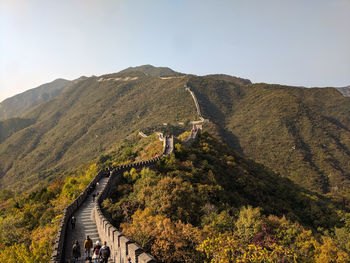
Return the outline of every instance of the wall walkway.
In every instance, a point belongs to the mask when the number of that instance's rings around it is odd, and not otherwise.
[[[61,222],[54,245],[51,263],[61,263],[70,262],[71,258],[71,249],[74,240],[78,240],[82,248],[86,235],[90,235],[93,241],[99,240],[103,242],[106,241],[112,253],[110,262],[121,263],[127,262],[127,258],[130,257],[133,263],[151,263],[156,262],[155,258],[144,252],[142,248],[137,244],[131,241],[115,228],[106,218],[103,214],[100,206],[104,199],[108,198],[113,187],[118,184],[124,172],[134,168],[140,169],[154,165],[160,160],[162,156],[173,152],[173,136],[164,138],[164,148],[162,154],[152,159],[148,160],[121,166],[108,168],[100,171],[90,183],[80,196],[64,210]],[[96,186],[97,181],[99,184],[94,191],[100,193],[93,203],[89,191],[90,187]],[[69,221],[73,214],[77,219],[76,229],[72,230]]]

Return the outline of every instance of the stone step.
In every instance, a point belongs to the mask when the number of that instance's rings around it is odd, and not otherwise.
[[[94,206],[94,202],[92,202],[92,196],[88,197],[84,202],[78,209],[74,215],[77,220],[75,229],[72,230],[70,224],[68,227],[65,242],[66,245],[65,250],[65,261],[71,262],[72,248],[74,240],[78,240],[81,248],[82,256],[79,262],[85,262],[84,258],[85,258],[83,246],[86,236],[89,235],[95,245],[97,240],[101,241],[98,233],[96,224],[92,216]],[[95,193],[100,192],[106,184],[109,178],[104,178],[100,180],[99,186],[96,186]],[[113,262],[112,258],[109,262]]]

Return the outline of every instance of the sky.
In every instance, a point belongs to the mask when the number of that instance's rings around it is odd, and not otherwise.
[[[311,87],[335,86],[340,87],[350,85],[350,0],[211,0],[49,0],[0,0],[0,100],[59,78],[75,79],[83,75],[88,76],[117,72],[127,67],[148,64],[156,66],[166,66],[180,72],[202,75],[216,73],[223,73],[249,79],[253,82],[275,83]]]

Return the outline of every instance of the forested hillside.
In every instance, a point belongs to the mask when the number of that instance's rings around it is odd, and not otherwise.
[[[12,118],[1,121],[0,122],[0,143],[4,141],[7,138],[18,131],[23,129],[29,126],[34,123],[34,120],[32,119]]]
[[[295,182],[310,189],[325,193],[330,192],[336,192],[349,189],[350,153],[350,99],[345,97],[333,88],[312,89],[264,84],[254,84],[242,85],[217,79],[213,77],[190,77],[188,85],[196,94],[204,116],[209,119],[215,124],[212,130],[233,148],[243,153],[247,156],[271,168],[285,177],[289,177]]]
[[[21,177],[22,184],[15,189],[19,190],[35,186],[39,182],[44,183],[55,179],[59,174],[94,159],[104,152],[113,147],[113,143],[124,138],[135,131],[165,123],[185,122],[197,118],[195,106],[191,97],[184,87],[185,80],[182,76],[164,80],[158,76],[146,75],[138,70],[129,72],[110,74],[98,77],[91,77],[74,84],[52,100],[38,106],[22,117],[33,120],[33,124],[13,134],[0,144],[0,169],[2,176],[0,180],[0,187],[14,186]]]
[[[13,263],[26,263],[30,262],[41,263],[49,263],[52,252],[52,246],[62,215],[62,211],[81,193],[94,177],[100,169],[110,166],[118,165],[152,158],[162,152],[162,143],[155,134],[143,139],[135,133],[128,135],[122,142],[115,142],[114,147],[109,151],[101,155],[97,159],[81,165],[72,172],[66,173],[64,178],[59,178],[47,185],[38,185],[37,190],[26,193],[15,193],[15,189],[11,190],[0,190],[0,262]]]
[[[349,214],[343,213],[326,198],[297,186],[288,179],[280,177],[265,167],[245,158],[234,152],[205,132],[190,148],[182,144],[176,144],[175,155],[163,158],[153,170],[145,169],[138,171],[134,169],[125,173],[122,181],[115,189],[110,199],[105,200],[103,204],[105,211],[115,226],[119,226],[122,232],[145,248],[162,262],[320,262],[346,262],[350,261],[348,243],[349,237],[348,220]]]
[[[34,107],[19,117],[0,121],[0,202],[0,248],[6,248],[0,254],[0,261],[6,261],[10,252],[12,262],[48,262],[51,243],[61,217],[61,211],[82,191],[99,169],[149,158],[161,152],[161,143],[155,135],[145,138],[136,135],[141,130],[147,134],[158,131],[176,135],[191,127],[190,121],[198,120],[195,104],[185,85],[191,89],[197,97],[202,114],[209,121],[202,124],[205,132],[191,148],[179,142],[174,156],[164,157],[154,170],[130,171],[109,199],[104,202],[104,208],[114,223],[127,235],[142,245],[163,262],[230,262],[252,262],[255,255],[268,262],[348,262],[350,249],[350,215],[346,213],[350,208],[350,100],[334,88],[314,89],[264,84],[252,84],[249,80],[221,74],[202,76],[186,75],[167,68],[158,68],[147,65],[127,69],[118,73],[82,78],[72,83],[56,96]]]
[[[133,131],[145,129],[164,123],[188,122],[197,118],[194,102],[184,87],[185,82],[197,96],[202,114],[211,121],[204,128],[219,137],[234,149],[267,166],[280,174],[309,189],[324,193],[347,193],[349,188],[350,152],[350,99],[345,97],[333,88],[313,89],[264,84],[253,84],[248,80],[221,74],[202,76],[185,75],[164,67],[157,68],[149,65],[125,69],[118,73],[80,79],[55,98],[38,106],[18,119],[4,121],[0,127],[10,127],[0,130],[0,174],[5,175],[0,180],[2,188],[13,184],[18,176],[25,179],[23,186],[35,185],[38,180],[52,180],[61,171],[72,168],[82,162],[87,162],[109,148],[112,140],[120,140]]]
[[[16,175],[25,178],[24,186],[34,185],[39,180],[50,180],[56,177],[58,173],[92,159],[109,148],[112,140],[119,140],[135,130],[147,129],[162,123],[186,122],[196,119],[195,107],[192,99],[184,88],[186,82],[197,96],[202,114],[211,121],[205,128],[225,141],[232,148],[265,165],[284,176],[305,187],[322,193],[347,192],[349,187],[350,149],[349,133],[350,125],[350,99],[343,96],[333,88],[313,89],[264,84],[253,84],[248,80],[220,74],[201,76],[185,75],[166,68],[145,65],[98,77],[84,78],[74,84],[52,100],[42,104],[23,116],[24,120],[16,119],[1,124],[11,128],[1,130],[0,159],[0,174],[5,175],[0,183],[2,187],[10,185],[16,181]]]

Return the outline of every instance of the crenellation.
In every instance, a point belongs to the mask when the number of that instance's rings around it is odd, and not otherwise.
[[[115,231],[113,231],[113,241],[116,245],[116,248],[120,247],[120,243],[119,240],[122,235],[123,237],[123,234],[117,230]]]
[[[108,237],[112,240],[111,233],[110,232],[110,228],[113,226],[108,222],[106,225],[106,233]]]
[[[153,257],[150,255],[146,253],[143,253],[139,255],[137,259],[138,259],[138,263],[153,263],[157,262],[154,257]]]
[[[136,262],[137,263],[138,261],[138,256],[142,254],[143,253],[144,253],[143,249],[138,245],[135,243],[129,243],[128,246],[128,257],[130,257],[132,262]]]
[[[128,255],[128,244],[132,242],[126,237],[125,236],[121,236],[119,240],[120,243],[119,244],[120,249],[122,254],[125,255],[125,259]]]

